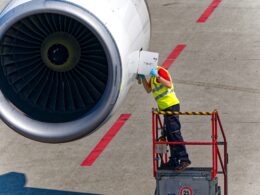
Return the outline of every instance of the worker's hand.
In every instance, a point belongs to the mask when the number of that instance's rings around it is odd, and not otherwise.
[[[141,74],[138,74],[138,77],[142,79],[142,80],[145,79],[145,75]]]
[[[142,84],[142,80],[146,79],[145,78],[145,75],[139,74],[137,74],[136,79],[138,80],[138,84]]]
[[[150,75],[153,76],[157,77],[158,75],[158,70],[155,68],[154,68],[150,71]]]

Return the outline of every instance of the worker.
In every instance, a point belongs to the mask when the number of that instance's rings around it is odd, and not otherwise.
[[[174,86],[170,75],[168,71],[161,67],[157,66],[157,68],[153,68],[150,73],[151,79],[150,77],[149,83],[146,79],[144,75],[139,75],[139,79],[140,78],[147,93],[153,92],[154,97],[160,110],[163,111],[180,112],[180,102],[177,97],[174,91]],[[182,171],[186,169],[191,163],[188,156],[185,145],[170,145],[170,158],[168,162],[164,167],[170,168],[178,171]],[[164,117],[165,131],[168,141],[175,142],[184,142],[181,132],[181,125],[179,119],[179,115],[171,115],[165,114]]]

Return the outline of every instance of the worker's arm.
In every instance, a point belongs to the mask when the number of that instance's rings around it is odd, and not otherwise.
[[[138,82],[139,84],[143,84],[143,86],[147,93],[150,93],[152,91],[151,86],[146,79],[145,75],[138,74],[137,77]]]
[[[168,88],[171,88],[172,86],[172,82],[170,76],[169,77],[168,73],[164,72],[166,73],[163,73],[167,75],[164,75],[164,78],[163,75],[160,75],[157,69],[156,70],[155,68],[151,70],[150,74],[151,76],[155,76],[159,82],[163,85]],[[168,77],[168,81],[167,79]]]
[[[146,79],[147,78],[142,78],[143,87],[144,87],[147,93],[151,93],[152,90],[149,84]]]
[[[160,76],[156,78],[158,79],[158,81],[163,85],[168,88],[171,88],[172,86],[172,81],[171,80],[169,81]]]

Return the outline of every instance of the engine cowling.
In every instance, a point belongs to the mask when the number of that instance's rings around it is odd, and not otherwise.
[[[137,67],[132,61],[137,51],[148,48],[150,37],[150,21],[148,8],[145,0],[114,0],[110,1],[96,0],[14,0],[2,11],[0,21],[0,38],[1,42],[0,49],[0,84],[1,88],[0,97],[0,116],[6,124],[19,133],[27,137],[38,141],[55,143],[71,141],[90,134],[107,120],[124,99],[134,79]]]

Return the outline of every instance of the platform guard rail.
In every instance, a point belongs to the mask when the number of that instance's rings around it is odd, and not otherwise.
[[[155,178],[160,164],[159,161],[162,163],[166,163],[168,161],[168,157],[167,152],[163,155],[156,152],[156,147],[158,144],[161,145],[205,145],[204,146],[208,145],[212,145],[212,166],[211,179],[213,179],[219,174],[224,174],[224,195],[228,195],[228,166],[227,168],[228,160],[227,145],[227,141],[223,127],[217,110],[215,110],[212,112],[168,112],[160,111],[154,108],[152,110],[152,128],[153,150],[153,173]],[[166,115],[164,114],[173,115],[171,114],[178,115],[186,115],[207,116],[211,116],[212,130],[212,140],[209,142],[171,142],[159,140],[159,131],[164,129],[164,125],[161,119],[160,115]],[[218,136],[219,132],[219,128],[224,141],[219,141]],[[220,151],[219,146],[223,146],[223,155],[221,155]],[[219,171],[219,161],[221,166],[221,171]]]

